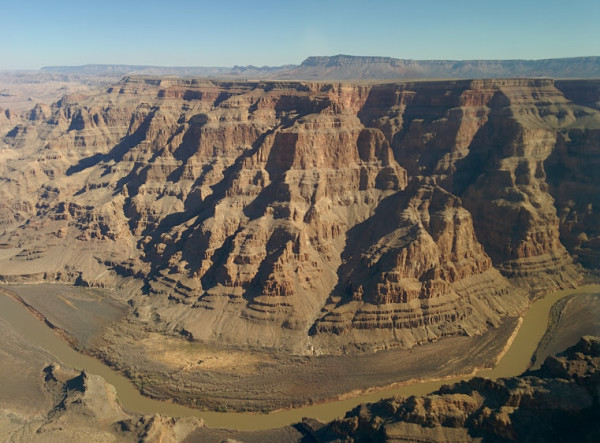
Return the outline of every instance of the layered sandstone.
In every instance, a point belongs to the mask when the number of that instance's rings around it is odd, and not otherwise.
[[[4,281],[68,281],[102,286],[127,285],[134,314],[153,328],[179,332],[192,339],[284,348],[296,352],[339,352],[350,344],[370,349],[417,344],[455,334],[478,335],[507,315],[516,316],[528,305],[526,290],[539,290],[576,285],[580,276],[573,259],[588,267],[598,267],[597,179],[594,174],[600,113],[581,97],[594,83],[569,84],[571,100],[549,80],[521,79],[373,84],[286,82],[236,82],[128,77],[100,94],[66,97],[50,106],[40,105],[19,117],[5,112],[0,124],[3,132],[0,234],[0,262]]]

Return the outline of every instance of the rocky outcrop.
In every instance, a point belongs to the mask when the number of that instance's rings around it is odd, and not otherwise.
[[[549,192],[544,163],[555,149],[559,127],[574,124],[576,111],[554,87],[551,80],[497,80],[453,83],[454,89],[443,88],[444,84],[428,85],[416,93],[410,93],[396,86],[383,86],[372,91],[372,105],[368,102],[363,111],[363,120],[381,128],[390,140],[399,163],[407,167],[409,175],[436,176],[443,187],[461,197],[464,206],[472,215],[477,236],[498,269],[521,286],[542,290],[546,287],[577,281],[578,277],[570,265],[570,260],[559,239],[559,224],[553,198]],[[387,106],[381,106],[395,92],[399,99]]]
[[[8,441],[54,442],[71,441],[108,441],[177,442],[182,441],[193,432],[201,432],[204,428],[203,420],[191,417],[181,418],[164,417],[158,414],[151,416],[123,410],[116,397],[115,388],[98,375],[93,375],[83,371],[79,373],[68,368],[63,368],[56,364],[51,364],[43,369],[41,380],[45,393],[53,400],[54,404],[43,417],[31,417],[12,415],[10,424],[20,423],[17,429],[2,429],[2,437]],[[0,419],[5,418],[6,411],[0,410]]]
[[[600,339],[595,337],[584,337],[573,347],[568,349],[563,356],[548,357],[540,370],[523,376],[494,380],[476,378],[443,388],[426,396],[397,397],[372,404],[362,405],[326,426],[306,421],[303,426],[312,430],[316,439],[364,441],[411,441],[596,441],[600,435],[600,426],[596,418],[600,410],[597,393],[600,383]]]
[[[10,123],[3,133],[0,235],[2,275],[6,282],[25,275],[67,276],[84,285],[113,286],[126,282],[135,316],[157,329],[184,333],[192,339],[284,348],[296,352],[339,352],[351,343],[366,349],[413,345],[452,335],[475,335],[502,321],[502,317],[519,315],[528,304],[527,292],[574,286],[581,276],[573,261],[597,268],[597,182],[594,172],[600,115],[582,91],[595,91],[595,82],[562,84],[570,99],[549,78],[371,84],[252,81],[239,82],[130,76],[96,96],[69,96],[50,106],[39,106]]]

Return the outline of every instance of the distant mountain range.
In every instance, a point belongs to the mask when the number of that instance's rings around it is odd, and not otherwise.
[[[390,79],[447,79],[519,77],[586,78],[600,77],[600,56],[531,60],[414,60],[380,57],[337,55],[327,56],[309,57],[299,65],[287,65],[275,67],[238,66],[230,67],[171,67],[136,65],[111,65],[93,64],[78,66],[51,66],[42,68],[43,72],[85,75],[124,75],[129,74],[215,77],[275,79],[290,80],[344,80],[357,79],[361,80]]]

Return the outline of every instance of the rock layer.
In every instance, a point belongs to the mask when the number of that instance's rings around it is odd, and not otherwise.
[[[350,344],[366,349],[417,344],[455,334],[478,335],[507,315],[518,315],[527,304],[526,290],[543,290],[576,285],[581,276],[572,259],[588,267],[598,267],[598,186],[595,171],[600,114],[593,106],[597,83],[582,81],[555,85],[552,80],[521,79],[367,84],[288,82],[236,82],[128,77],[99,95],[66,97],[51,106],[40,105],[20,116],[6,111],[0,121],[3,133],[0,232],[2,280],[67,281],[100,286],[128,285],[135,314],[151,327],[179,332],[192,339],[284,348],[298,353],[342,352]]]

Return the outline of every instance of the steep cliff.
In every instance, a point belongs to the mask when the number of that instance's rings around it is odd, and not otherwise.
[[[156,328],[181,332],[190,338],[286,348],[295,352],[338,352],[349,344],[372,350],[385,346],[410,346],[453,334],[478,335],[507,315],[516,316],[528,305],[527,292],[576,285],[581,274],[572,261],[598,268],[598,183],[595,175],[600,115],[582,91],[594,90],[595,82],[570,82],[569,94],[561,92],[551,80],[498,80],[362,84],[287,82],[236,82],[128,77],[105,92],[86,96],[69,96],[50,106],[40,105],[19,117],[5,112],[0,122],[3,133],[1,173],[0,263],[4,281],[75,281],[80,284],[112,286],[128,281],[130,303],[139,319]]]

